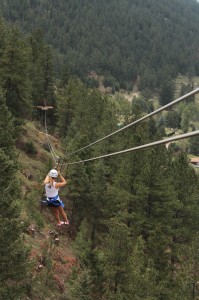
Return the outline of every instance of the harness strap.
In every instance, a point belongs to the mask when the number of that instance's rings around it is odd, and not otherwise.
[[[60,204],[63,208],[64,207],[64,203],[60,200],[59,195],[58,195],[54,197],[48,197],[46,198],[47,204],[48,205],[52,203],[54,206],[60,206]],[[59,203],[56,202],[57,200],[58,202]]]
[[[54,196],[56,197],[49,197],[45,198],[48,199],[46,200],[50,202],[48,203],[53,203],[54,201],[59,200],[59,195]]]

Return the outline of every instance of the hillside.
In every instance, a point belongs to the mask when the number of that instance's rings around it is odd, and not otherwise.
[[[41,208],[40,203],[43,193],[43,188],[41,184],[45,173],[45,166],[50,159],[49,168],[52,163],[52,158],[46,147],[47,140],[41,124],[29,121],[23,126],[20,137],[17,142],[19,169],[18,176],[20,180],[22,188],[22,197],[21,201],[22,209],[22,214],[21,218],[24,225],[24,240],[30,249],[29,260],[31,264],[30,272],[34,279],[30,290],[26,299],[66,299],[67,292],[66,288],[66,284],[72,269],[77,263],[71,248],[70,227],[57,228],[56,223],[49,209],[45,207]],[[57,153],[61,154],[60,147],[56,138],[50,136],[51,143],[56,149]],[[61,194],[66,206],[66,211],[69,212],[70,219],[70,206],[63,190]],[[28,153],[31,149],[26,146],[31,144],[35,152],[34,154]]]
[[[160,86],[166,78],[174,77],[179,73],[184,74],[199,75],[199,60],[197,52],[199,41],[199,4],[193,0],[161,0],[149,0],[133,1],[129,0],[93,1],[88,0],[84,1],[74,0],[67,1],[61,0],[57,1],[51,0],[47,1],[41,0],[35,1],[7,0],[0,0],[0,6],[4,17],[9,21],[15,24],[28,34],[39,27],[43,30],[46,41],[56,49],[56,66],[57,76],[59,76],[61,65],[65,63],[72,73],[76,74],[91,84],[87,77],[90,72],[94,71],[105,76],[105,83],[117,90],[121,88],[132,89],[139,78],[139,89],[154,89]]]

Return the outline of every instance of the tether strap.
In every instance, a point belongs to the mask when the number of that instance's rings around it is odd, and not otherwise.
[[[56,197],[47,197],[47,200],[51,203],[57,200],[59,200],[59,195],[54,196]]]

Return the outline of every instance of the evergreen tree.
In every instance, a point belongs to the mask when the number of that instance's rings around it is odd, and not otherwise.
[[[194,89],[194,84],[193,82],[186,85],[187,84],[184,84],[182,85],[180,91],[180,96],[182,96],[188,93]],[[188,103],[196,101],[195,100],[195,95],[192,96],[191,95],[188,99],[184,100],[187,101],[184,103]]]
[[[158,278],[158,271],[154,268],[153,261],[148,256],[145,243],[141,237],[138,237],[135,242],[133,240],[130,234],[130,230],[126,225],[119,222],[115,219],[112,219],[107,222],[109,230],[103,242],[102,241],[103,248],[102,248],[104,268],[104,279],[106,283],[106,287],[104,292],[106,297],[113,300],[120,299],[148,299],[158,299],[163,292],[165,283]]]
[[[60,136],[64,138],[67,136],[69,127],[74,117],[75,111],[74,103],[76,98],[76,93],[78,98],[82,96],[80,95],[84,93],[83,92],[80,87],[77,80],[70,79],[67,84],[63,86],[63,89],[58,90],[57,101],[57,109],[58,121],[57,125]]]
[[[161,87],[160,90],[159,101],[160,105],[164,106],[165,105],[173,101],[174,99],[174,83],[170,81],[166,81]]]
[[[178,113],[175,111],[171,111],[167,112],[167,113],[164,119],[165,119],[165,125],[168,127],[174,128],[175,129],[180,127],[180,119]]]
[[[181,248],[179,252],[179,260],[178,265],[179,267],[177,271],[176,269],[176,286],[173,293],[173,299],[197,299],[199,295],[198,283],[199,261],[199,247],[198,249],[199,237],[197,232],[191,243],[182,247]]]
[[[196,137],[192,137],[189,142],[189,148],[190,146],[189,151],[190,153],[195,155],[199,155],[199,138],[197,135]]]
[[[77,300],[75,299],[82,300],[91,300],[93,299],[92,292],[92,283],[91,276],[89,270],[85,269],[80,271],[79,271],[78,275],[77,273],[72,275],[69,284],[70,284],[68,288],[70,297],[70,300]]]
[[[1,108],[0,113],[0,167],[2,171],[0,176],[1,188],[1,205],[2,209],[0,215],[0,221],[1,225],[0,232],[0,245],[1,243],[0,252],[0,298],[13,300],[18,298],[24,291],[26,274],[27,258],[27,250],[22,239],[22,227],[20,223],[20,209],[19,202],[20,194],[19,185],[15,177],[17,169],[16,160],[16,156],[14,146],[13,132],[15,131],[13,125],[13,119],[5,104],[5,100],[1,91],[0,100],[0,104]]]
[[[175,229],[172,234],[172,238],[175,244],[185,244],[189,242],[198,230],[198,199],[197,194],[198,180],[195,172],[193,168],[189,165],[189,161],[186,154],[182,153],[172,160],[171,166],[169,170],[169,175],[172,179],[175,192],[179,203],[178,207],[173,207],[174,218],[173,221],[173,225]]]
[[[84,219],[81,225],[73,246],[74,249],[80,264],[80,266],[78,269],[74,269],[73,273],[71,277],[69,285],[70,295],[73,299],[92,299],[94,292],[97,293],[101,292],[98,286],[102,287],[100,283],[102,279],[102,271],[100,267],[100,263],[99,259],[97,255],[97,251],[92,247],[91,235],[91,231],[90,231],[88,222]]]
[[[31,47],[31,60],[32,58],[31,65],[32,69],[31,70],[31,79],[33,88],[32,95],[33,101],[35,105],[44,105],[46,100],[46,104],[55,106],[55,96],[54,75],[53,56],[51,48],[46,43],[44,39],[44,35],[41,29],[36,29],[29,38],[29,42]],[[52,115],[51,116],[52,119]]]
[[[189,106],[186,106],[182,113],[181,118],[181,127],[184,133],[186,133],[189,129],[190,122],[192,119],[192,112]]]
[[[5,92],[6,102],[11,112],[18,118],[26,116],[31,112],[31,100],[30,96],[31,92],[31,87],[29,77],[29,48],[27,43],[25,39],[19,32],[16,28],[8,28],[7,31],[7,35],[6,44],[5,42],[2,54],[0,57],[0,66],[1,64],[0,73],[0,85],[4,88]]]
[[[132,252],[132,244],[128,227],[126,225],[119,222],[118,223],[116,219],[112,219],[107,222],[108,228],[108,233],[106,237],[103,242],[104,264],[105,268],[104,269],[104,274],[106,281],[106,295],[108,299],[120,299],[122,295],[128,295],[129,291],[130,269],[130,255]]]
[[[165,283],[159,275],[158,271],[154,268],[154,264],[152,260],[148,255],[146,249],[146,244],[142,238],[138,237],[134,246],[130,260],[131,271],[130,282],[130,292],[132,299],[136,298],[141,299],[159,299],[163,293],[165,287]]]

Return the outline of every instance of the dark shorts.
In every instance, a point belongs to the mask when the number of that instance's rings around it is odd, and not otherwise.
[[[57,201],[53,201],[53,203],[48,203],[48,206],[51,207],[56,207],[56,208],[60,206],[64,207],[64,203],[62,201],[56,200]]]

